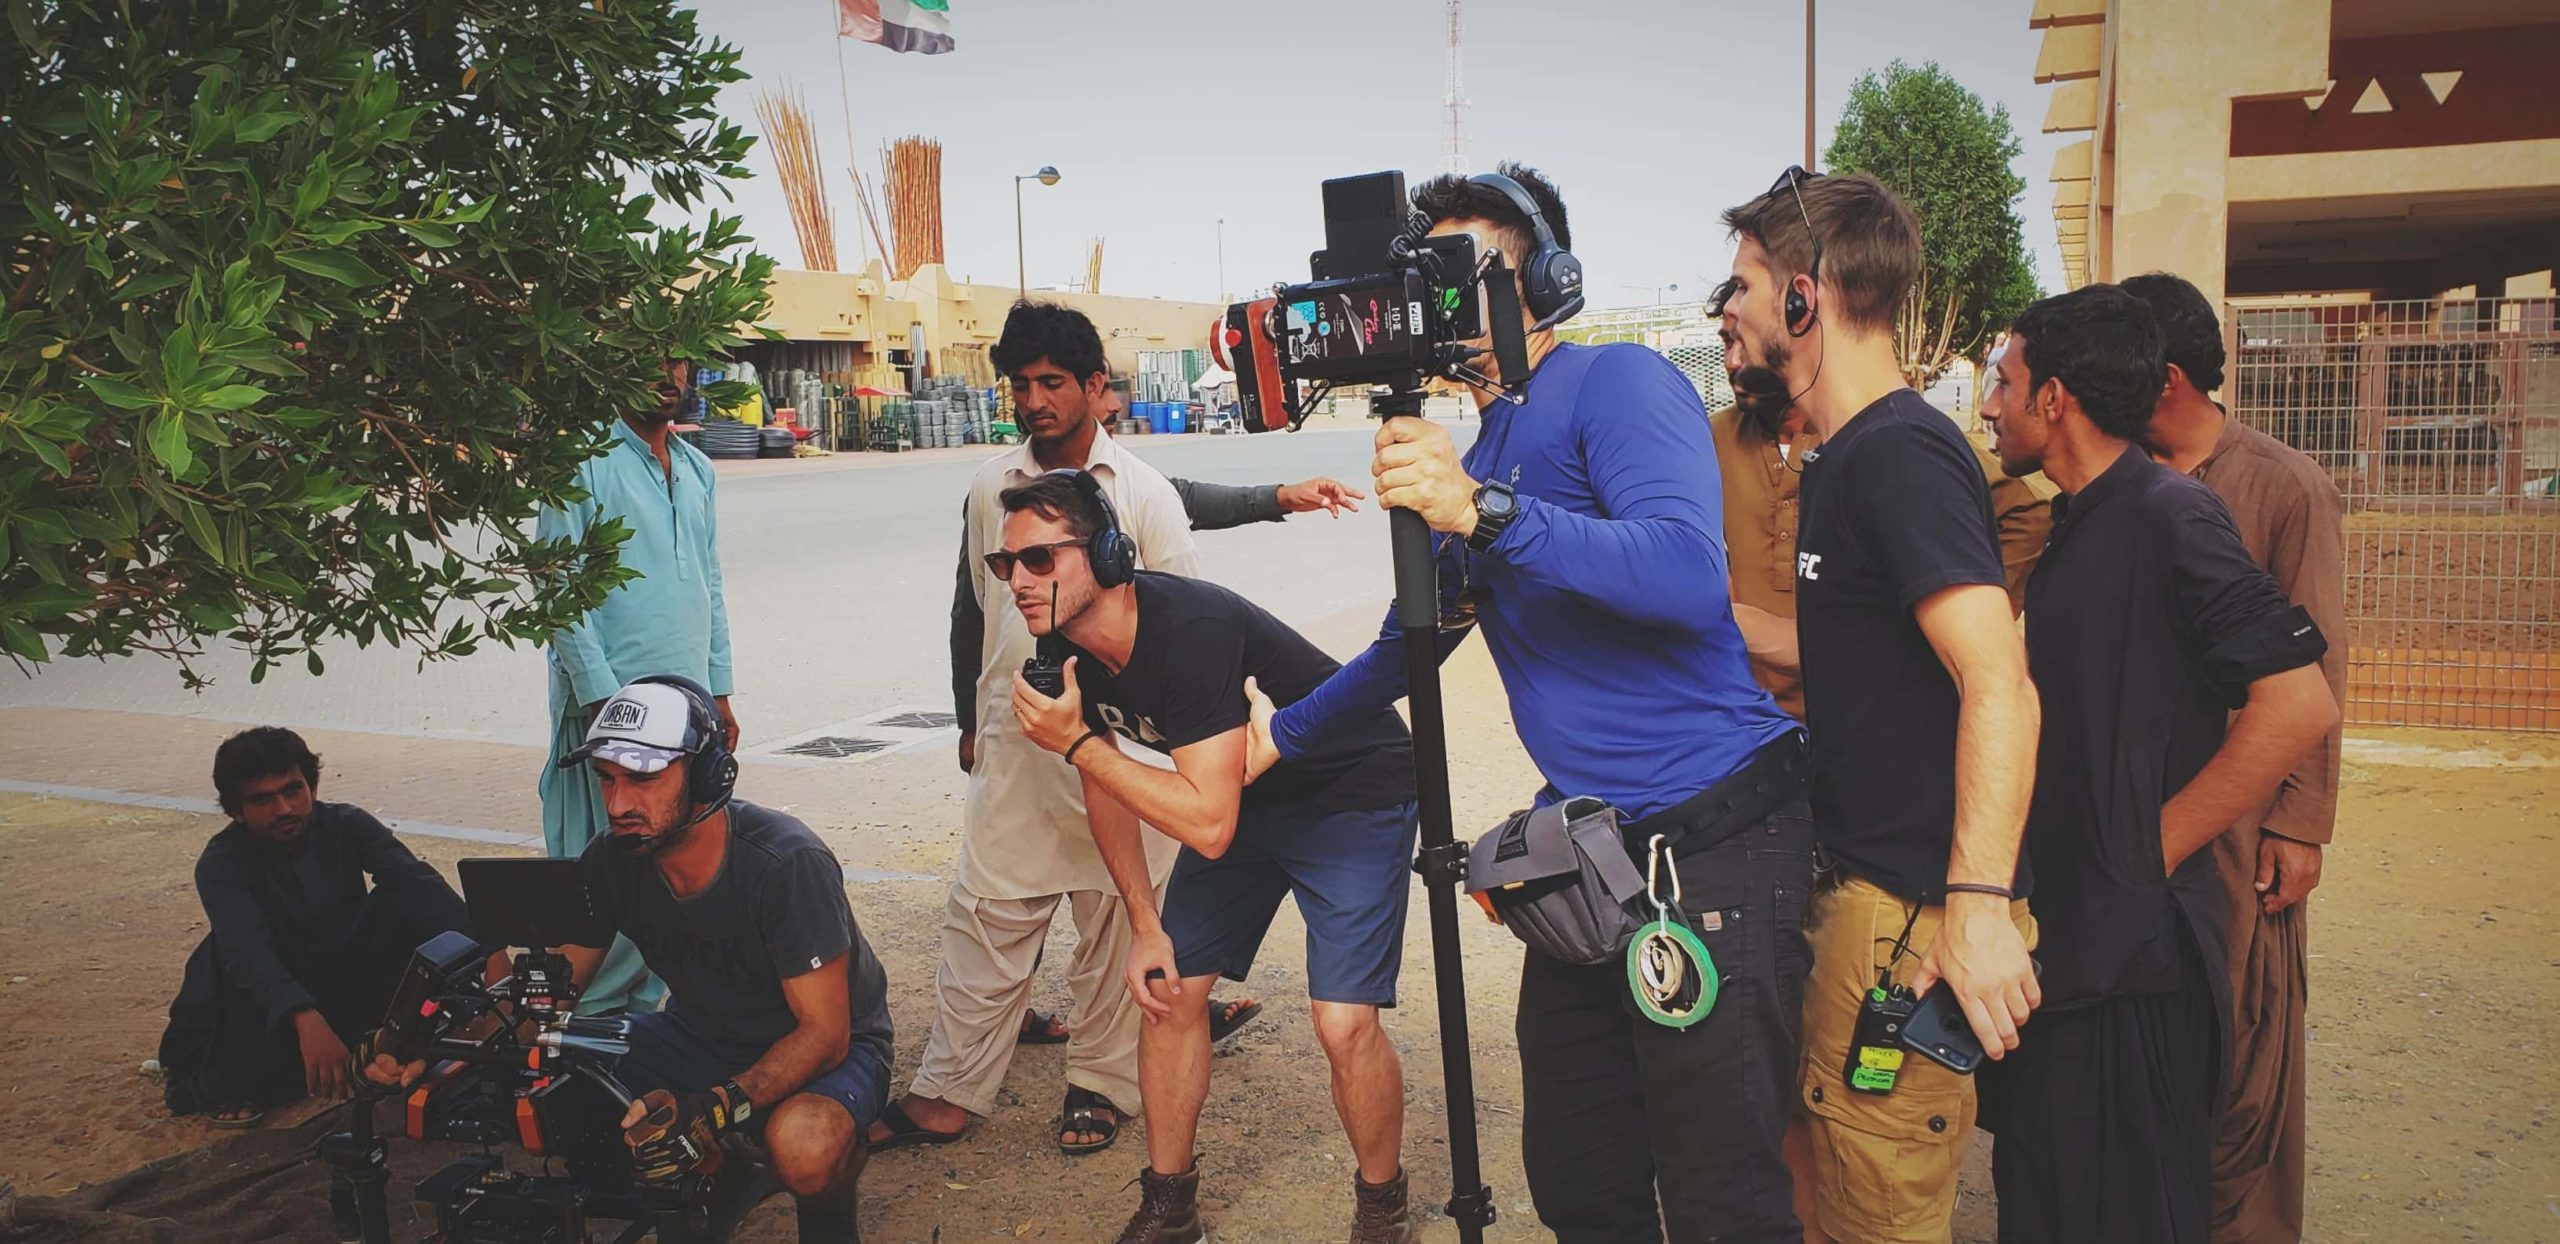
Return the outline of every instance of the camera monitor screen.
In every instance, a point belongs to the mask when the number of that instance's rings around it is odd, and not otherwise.
[[[483,943],[520,947],[556,947],[565,945],[598,948],[610,945],[614,931],[591,910],[576,859],[522,858],[466,858],[457,863],[472,936]]]

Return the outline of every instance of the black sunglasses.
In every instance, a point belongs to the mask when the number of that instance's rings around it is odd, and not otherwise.
[[[1807,231],[1807,240],[1811,250],[1811,262],[1808,277],[1818,286],[1822,252],[1820,237],[1813,227],[1801,193],[1802,183],[1816,176],[1799,165],[1790,165],[1772,185],[1764,197],[1773,196],[1783,189],[1792,193]],[[1706,302],[1706,313],[1710,318],[1721,317],[1725,306],[1737,291],[1738,279],[1729,277],[1710,292]]]
[[[1086,537],[1034,545],[1015,550],[1002,550],[984,554],[983,559],[992,574],[1000,581],[1009,581],[1017,564],[1027,568],[1036,575],[1048,575],[1055,569],[1055,551],[1065,548],[1090,546],[1091,538]]]

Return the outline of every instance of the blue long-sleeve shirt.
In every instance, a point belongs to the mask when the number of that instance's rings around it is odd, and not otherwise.
[[[1634,345],[1565,346],[1546,357],[1521,405],[1503,399],[1484,408],[1482,431],[1463,461],[1472,478],[1507,482],[1518,492],[1519,513],[1486,553],[1470,553],[1453,537],[1442,537],[1439,570],[1444,601],[1470,586],[1479,598],[1475,613],[1508,695],[1521,741],[1549,784],[1538,799],[1595,795],[1637,817],[1662,810],[1715,784],[1796,725],[1754,681],[1730,604],[1720,482],[1702,403],[1686,379],[1659,353]],[[1276,715],[1273,734],[1283,756],[1297,754],[1336,723],[1349,721],[1406,695],[1402,631],[1391,608],[1379,639],[1316,691]],[[1441,631],[1434,640],[1444,662],[1466,632]]]
[[[641,575],[614,590],[596,610],[551,636],[551,707],[554,718],[609,697],[627,681],[654,674],[680,674],[701,683],[716,697],[732,694],[731,649],[716,531],[716,479],[711,461],[692,445],[670,438],[668,467],[662,468],[644,439],[625,421],[616,422],[617,441],[610,452],[581,465],[578,478],[586,499],[538,512],[535,531],[538,539],[577,538],[595,523],[618,517],[632,533],[619,550],[620,563]]]

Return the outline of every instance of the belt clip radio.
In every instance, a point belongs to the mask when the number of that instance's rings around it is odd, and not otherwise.
[[[1864,995],[1844,1068],[1845,1082],[1852,1091],[1880,1096],[1893,1092],[1906,1055],[1903,1037],[1905,1026],[1918,1007],[1918,999],[1907,987],[1881,981]]]

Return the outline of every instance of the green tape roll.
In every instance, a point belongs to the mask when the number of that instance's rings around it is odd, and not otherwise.
[[[1626,950],[1629,987],[1640,1011],[1651,1021],[1668,1027],[1685,1029],[1703,1020],[1714,1007],[1720,982],[1711,954],[1699,938],[1685,924],[1659,919],[1638,931]],[[1693,974],[1698,982],[1696,998],[1690,1006],[1680,1011],[1666,1010],[1647,983],[1643,964],[1647,946],[1659,941],[1668,943],[1672,951],[1687,961],[1681,968],[1685,974]]]

